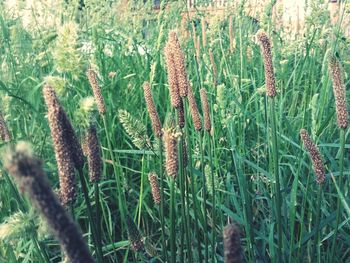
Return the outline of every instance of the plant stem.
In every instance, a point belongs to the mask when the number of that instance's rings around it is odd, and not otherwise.
[[[170,208],[170,225],[171,231],[170,236],[171,254],[171,261],[172,263],[176,263],[176,247],[175,224],[175,180],[174,178],[170,178],[171,182],[170,202],[171,207]]]
[[[320,253],[318,253],[318,249],[320,248],[320,227],[321,213],[322,195],[322,185],[318,185],[317,201],[317,205],[316,210],[317,208],[316,221],[315,227],[316,229],[315,242],[311,256],[314,257],[317,251],[317,262],[320,262]]]
[[[345,146],[345,129],[340,129],[340,145],[339,166],[339,180],[338,178],[339,183],[339,187],[340,191],[342,191],[343,185],[344,162]],[[334,256],[335,252],[336,242],[338,234],[340,220],[342,207],[341,206],[341,199],[339,196],[337,200],[336,224],[334,236],[332,244],[331,256],[329,260],[331,261],[334,260]]]
[[[201,246],[199,230],[198,226],[200,222],[199,221],[198,213],[197,208],[198,210],[197,198],[196,183],[195,185],[194,177],[192,169],[192,165],[191,142],[189,136],[189,131],[187,121],[185,124],[185,130],[187,146],[188,158],[188,176],[190,177],[191,185],[191,191],[193,204],[194,214],[194,227],[196,235],[197,244],[197,248],[199,257],[199,263],[203,263],[203,259],[201,251]],[[184,103],[185,111],[186,113],[186,103]]]
[[[204,232],[205,252],[205,262],[209,262],[208,259],[209,255],[208,246],[208,221],[206,213],[207,192],[206,189],[206,180],[204,172],[204,166],[205,168],[204,159],[203,139],[203,133],[201,132],[200,136],[200,140],[199,145],[200,143],[201,161],[201,166],[203,181],[203,207],[204,225]]]
[[[211,144],[212,142],[210,135],[209,136],[208,149],[209,155],[210,169],[211,175],[212,193],[212,262],[214,263],[215,261],[215,243],[216,245],[215,238],[215,222],[216,224],[215,216],[216,218],[215,209],[216,205],[215,200],[215,193],[216,195],[215,188],[215,181],[213,169],[212,150]]]
[[[161,223],[162,235],[161,233],[162,239],[162,248],[163,260],[165,260],[165,262],[168,262],[168,256],[166,247],[165,236],[165,231],[164,212],[164,182],[163,163],[163,145],[162,140],[160,137],[158,140],[159,148],[158,150],[160,162],[159,168],[160,166],[159,174],[160,172],[160,179],[161,203],[159,207],[159,210]]]
[[[103,262],[102,247],[97,237],[96,227],[93,219],[91,203],[90,203],[88,190],[84,175],[82,170],[79,170],[78,172],[82,188],[83,193],[87,208],[88,217],[90,224],[94,243],[98,262],[101,263]]]
[[[269,98],[270,113],[271,123],[271,133],[272,131],[271,138],[272,142],[271,147],[273,167],[273,171],[275,179],[275,203],[277,227],[278,238],[277,243],[278,241],[277,256],[277,262],[283,262],[282,255],[282,216],[281,212],[282,200],[280,187],[279,170],[278,152],[277,133],[276,119],[275,110],[275,102],[274,98]]]
[[[123,188],[121,184],[117,165],[116,164],[116,160],[113,151],[112,146],[107,127],[106,118],[104,115],[102,117],[104,125],[108,147],[108,148],[112,162],[113,169],[114,171],[114,175],[116,180],[118,196],[118,202],[120,210],[122,225],[125,224],[126,206],[126,202],[124,193]],[[123,227],[121,227],[121,231],[123,232]]]
[[[101,217],[100,200],[99,182],[94,182],[94,189],[96,212],[96,232],[97,240],[99,243],[101,247],[101,252],[102,250],[102,244],[101,227]]]

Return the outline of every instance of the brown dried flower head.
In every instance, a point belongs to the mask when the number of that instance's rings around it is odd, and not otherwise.
[[[154,101],[152,94],[150,85],[148,82],[144,82],[143,87],[144,93],[144,97],[146,102],[147,108],[151,121],[154,134],[159,138],[161,138],[162,134],[162,126],[159,117]]]
[[[174,58],[169,42],[165,45],[164,53],[166,61],[167,70],[169,87],[171,105],[176,108],[178,107],[181,99],[179,91],[176,69],[175,65]]]
[[[189,85],[188,80],[188,78],[186,70],[185,57],[183,52],[178,38],[176,32],[173,30],[169,32],[169,36],[168,43],[169,51],[172,53],[174,65],[176,73],[179,92],[180,96],[183,97],[187,96],[187,90]]]
[[[128,216],[126,217],[127,229],[128,235],[131,246],[134,251],[139,251],[144,248],[144,244],[142,235],[138,228],[130,216]]]
[[[188,94],[188,98],[190,111],[193,123],[196,131],[200,131],[202,128],[202,123],[200,115],[198,108],[193,91],[192,87],[190,86],[189,85]]]
[[[333,82],[333,89],[336,105],[336,110],[338,126],[343,129],[346,129],[348,125],[348,113],[346,99],[345,85],[344,84],[343,75],[341,66],[339,62],[335,57],[331,57],[330,59],[329,66],[329,71],[330,71]]]
[[[64,205],[74,202],[75,198],[76,191],[75,186],[75,177],[74,162],[72,156],[72,150],[70,145],[67,140],[65,131],[66,131],[67,124],[65,123],[66,117],[59,103],[57,96],[53,89],[49,86],[45,85],[43,89],[43,93],[45,101],[48,111],[48,119],[52,137],[56,160],[57,162],[60,185],[60,191],[61,199]]]
[[[206,25],[207,25],[206,21],[204,17],[202,17],[201,20],[202,37],[202,39],[203,47],[206,47],[207,43],[206,29]]]
[[[270,40],[266,33],[262,30],[259,30],[256,35],[257,38],[260,43],[263,59],[265,70],[265,76],[266,92],[267,96],[271,97],[275,97],[276,95],[276,88],[275,77],[272,59],[271,49],[271,45]]]
[[[225,226],[223,231],[224,251],[225,262],[228,263],[239,263],[243,262],[243,254],[240,239],[240,230],[238,226],[234,224],[229,224]]]
[[[99,182],[102,176],[103,164],[101,156],[101,153],[99,141],[97,135],[96,127],[92,124],[88,129],[86,135],[84,145],[85,143],[85,151],[87,158],[88,162],[89,174],[90,182]]]
[[[106,108],[103,96],[97,79],[97,75],[95,71],[91,69],[88,69],[87,74],[88,79],[90,83],[92,89],[96,102],[98,110],[101,115],[104,115],[106,112]]]
[[[202,107],[204,118],[204,126],[205,130],[209,133],[211,132],[211,122],[210,113],[209,104],[207,96],[206,91],[203,87],[201,90],[200,88],[200,95]]]
[[[160,204],[161,200],[161,196],[159,187],[158,182],[157,174],[154,172],[150,172],[148,176],[149,181],[151,188],[151,190],[153,198],[155,204]]]
[[[0,112],[0,139],[3,141],[7,142],[11,141],[11,136],[8,129],[6,122],[3,116],[2,112]]]
[[[317,147],[313,142],[310,137],[308,133],[305,129],[301,129],[300,132],[300,136],[306,149],[309,153],[312,161],[314,171],[316,178],[317,183],[320,184],[324,183],[325,179],[325,168],[323,162],[323,160],[318,148]]]
[[[181,100],[178,109],[177,107],[178,118],[178,122],[179,126],[181,129],[185,127],[185,117],[184,106],[182,100]]]
[[[164,142],[165,154],[165,163],[166,169],[168,176],[175,178],[177,178],[176,177],[178,173],[178,155],[177,142],[177,138],[176,133],[174,128],[166,128],[164,131],[163,138]]]
[[[14,147],[13,146],[8,148],[3,157],[5,169],[13,176],[20,190],[26,193],[36,209],[39,211],[46,221],[54,234],[59,241],[61,246],[70,262],[81,263],[91,263],[95,262],[90,253],[81,233],[73,220],[69,217],[60,203],[56,195],[53,191],[42,168],[42,163],[40,160],[33,156],[31,148],[28,144],[21,142]]]

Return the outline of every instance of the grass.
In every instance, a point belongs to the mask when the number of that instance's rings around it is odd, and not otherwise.
[[[56,162],[41,90],[46,76],[57,76],[64,80],[64,87],[60,89],[60,100],[80,137],[84,134],[84,120],[79,113],[81,109],[78,101],[92,94],[85,72],[89,65],[97,69],[107,111],[102,117],[95,116],[104,162],[103,176],[99,184],[89,184],[85,177],[78,181],[79,190],[74,209],[74,217],[82,232],[93,256],[101,262],[179,262],[224,262],[222,230],[227,223],[234,222],[241,227],[244,258],[247,262],[331,262],[335,258],[342,262],[350,260],[349,216],[348,175],[348,129],[340,130],[337,126],[331,78],[328,72],[328,53],[337,54],[345,72],[345,85],[349,84],[350,63],[348,38],[342,32],[340,24],[331,25],[326,9],[311,8],[311,14],[305,25],[304,35],[294,36],[288,31],[269,22],[269,17],[262,17],[258,25],[242,10],[228,10],[225,14],[207,15],[206,48],[201,45],[198,59],[194,43],[198,37],[202,40],[201,18],[206,15],[198,11],[193,18],[195,29],[188,23],[189,38],[181,25],[182,14],[187,17],[187,7],[181,2],[170,3],[166,9],[154,14],[149,4],[137,3],[133,6],[121,6],[115,2],[89,0],[81,13],[74,5],[59,4],[58,8],[41,10],[33,7],[30,24],[24,28],[21,18],[12,10],[0,7],[0,89],[2,110],[14,142],[24,140],[31,142],[35,152],[43,161],[45,170],[54,189],[59,188]],[[142,82],[150,81],[155,102],[162,123],[175,112],[170,106],[167,76],[163,50],[169,29],[178,29],[182,48],[185,54],[187,72],[199,106],[199,89],[206,88],[212,120],[212,133],[196,132],[184,99],[186,124],[178,143],[180,156],[183,150],[181,140],[187,141],[189,161],[185,169],[181,156],[176,180],[167,176],[164,168],[163,143],[154,136],[143,96]],[[0,170],[0,262],[60,262],[62,254],[58,243],[45,229],[45,224],[33,209],[27,198],[23,197],[1,165]],[[264,67],[259,46],[253,39],[259,27],[270,33],[278,95],[271,101],[265,95]],[[300,141],[299,132],[302,127],[308,130],[323,155],[327,172],[326,181],[322,188],[316,184],[311,161]],[[144,132],[129,134],[118,117],[118,110],[124,110],[146,127]],[[157,171],[161,192],[161,205],[154,205],[146,174]],[[132,250],[127,220],[133,218],[145,247],[138,251]],[[8,228],[7,219],[20,211],[31,216],[31,224],[18,223]],[[233,19],[234,51],[230,51],[229,17]],[[55,17],[56,24],[44,23],[42,12]],[[213,67],[209,57],[209,48],[213,51],[218,76],[214,76]],[[64,32],[60,28],[69,22],[76,22],[76,27]],[[205,175],[205,166],[210,167],[208,181]],[[26,227],[20,236],[14,234],[22,227]]]

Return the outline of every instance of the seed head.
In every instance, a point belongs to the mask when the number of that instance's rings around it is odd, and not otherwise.
[[[204,125],[205,129],[209,134],[211,130],[211,120],[210,115],[209,104],[207,96],[206,91],[203,87],[201,90],[200,88],[200,95],[202,107],[204,118]]]
[[[3,116],[2,112],[0,112],[0,139],[6,142],[12,141],[11,140],[11,136],[7,127],[6,122]]]
[[[150,85],[148,82],[144,82],[143,87],[144,93],[144,97],[146,102],[147,108],[151,121],[154,134],[159,138],[161,138],[162,134],[162,126],[159,117],[153,98],[151,91]]]
[[[26,193],[36,209],[40,212],[47,222],[53,233],[60,242],[62,248],[70,261],[76,263],[81,263],[85,262],[90,263],[95,262],[90,254],[87,246],[78,228],[72,219],[67,214],[64,208],[60,205],[59,201],[53,191],[42,168],[42,162],[33,155],[31,148],[28,144],[21,142],[14,146],[9,147],[5,152],[3,156],[3,161],[5,169],[13,176],[19,188],[22,192]]]
[[[85,151],[87,158],[88,162],[89,172],[90,182],[96,182],[100,181],[102,174],[103,164],[102,162],[100,146],[99,141],[97,135],[96,127],[92,124],[88,129],[86,135],[84,144],[85,146]]]
[[[329,70],[331,74],[333,82],[333,89],[336,105],[336,110],[338,126],[343,129],[346,129],[348,125],[348,115],[346,99],[345,87],[343,77],[342,70],[341,66],[339,62],[335,57],[331,57],[330,59],[329,66]]]
[[[61,199],[64,205],[74,202],[76,192],[75,187],[75,183],[74,162],[72,156],[72,150],[71,146],[68,142],[66,136],[66,126],[67,128],[66,118],[65,114],[59,103],[58,99],[54,91],[50,86],[46,85],[43,89],[43,93],[45,101],[48,111],[48,119],[52,137],[56,160],[57,162],[60,185],[60,193]]]
[[[224,249],[225,263],[239,263],[243,262],[241,242],[240,241],[240,230],[237,225],[233,224],[229,224],[224,227],[223,235],[224,243]]]
[[[177,107],[178,118],[178,122],[179,126],[181,129],[184,128],[185,124],[185,117],[184,106],[182,100],[181,100],[178,109]]]
[[[177,143],[177,139],[174,128],[168,128],[164,130],[163,139],[164,139],[165,155],[165,163],[166,169],[168,176],[174,177],[175,179],[178,173],[178,158]]]
[[[154,172],[150,172],[152,173],[149,173],[148,177],[151,188],[153,199],[155,204],[160,204],[161,200],[160,190],[159,187],[158,183],[157,174]]]
[[[106,112],[106,108],[103,96],[101,92],[101,89],[99,85],[97,80],[97,76],[95,71],[91,69],[88,69],[87,74],[93,93],[95,98],[98,110],[101,115],[104,115]]]
[[[168,41],[169,45],[169,49],[173,56],[174,65],[176,73],[179,92],[180,96],[183,97],[187,96],[188,85],[189,87],[187,72],[186,73],[185,57],[183,52],[178,38],[176,32],[173,30],[169,32],[169,37]]]
[[[229,33],[230,47],[230,51],[232,54],[235,50],[234,38],[233,31],[233,20],[232,16],[230,16],[229,21]]]
[[[172,50],[170,43],[168,42],[165,47],[164,52],[165,57],[166,61],[168,78],[169,87],[170,95],[171,105],[176,108],[179,106],[180,100],[179,86],[178,84],[176,68],[174,60],[174,58],[171,48]]]
[[[305,129],[301,129],[300,132],[300,136],[307,151],[309,152],[311,160],[312,160],[314,172],[316,177],[316,180],[318,184],[323,184],[325,180],[325,168],[323,162],[322,157],[317,147],[313,142],[310,137],[308,133]]]
[[[128,236],[133,250],[136,251],[138,251],[144,248],[144,244],[142,236],[138,228],[130,216],[127,216],[126,219]]]
[[[193,91],[191,86],[189,86],[188,93],[188,98],[190,111],[193,123],[196,131],[200,131],[202,128],[202,123],[200,115],[198,108]]]
[[[266,95],[270,97],[275,97],[276,95],[276,87],[274,71],[272,59],[271,49],[271,45],[270,40],[266,33],[262,30],[259,30],[256,35],[258,40],[260,43],[263,59],[265,69]]]

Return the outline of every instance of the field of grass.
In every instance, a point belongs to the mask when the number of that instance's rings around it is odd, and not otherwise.
[[[244,1],[224,13],[207,15],[199,11],[190,20],[185,2],[161,1],[160,11],[154,12],[151,5],[135,1],[127,7],[116,1],[86,0],[82,8],[79,1],[58,1],[53,8],[45,7],[45,0],[24,14],[19,0],[16,8],[0,3],[0,98],[1,104],[0,133],[2,148],[0,171],[0,262],[210,262],[350,262],[349,158],[347,101],[350,67],[350,41],[342,31],[342,19],[332,26],[326,7],[318,0],[310,2],[310,15],[306,20],[303,33],[296,36],[271,22],[271,11],[268,6],[258,22],[245,14]],[[173,38],[176,31],[184,57],[185,79],[193,92],[176,97],[169,90],[174,82],[178,84],[181,65],[176,64],[175,57],[182,57]],[[154,102],[162,128],[161,133],[153,123],[148,110],[151,97]],[[80,142],[85,154],[83,168],[74,158],[79,155]],[[273,72],[270,67],[268,47],[263,30],[271,43]],[[199,108],[200,120],[193,120],[194,100]],[[53,195],[47,183],[59,194],[63,208]],[[69,118],[78,140],[71,139],[72,131],[66,122]],[[73,178],[63,179],[65,169],[74,174]],[[176,77],[171,77],[171,60],[175,65]],[[75,192],[75,198],[68,200],[66,190]],[[145,98],[148,82],[152,95]],[[183,107],[172,107],[177,98]],[[64,110],[67,118],[54,116]],[[98,87],[92,87],[96,76]],[[94,140],[94,130],[97,134],[98,144]]]

